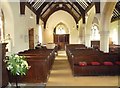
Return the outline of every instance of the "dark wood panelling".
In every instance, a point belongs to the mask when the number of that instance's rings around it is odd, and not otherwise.
[[[64,34],[58,35],[60,34],[54,34],[54,43],[58,45],[58,49],[61,50],[65,50],[65,45],[68,44],[69,44],[69,34]]]
[[[91,41],[91,47],[95,48],[96,49],[100,49],[100,41]]]
[[[2,43],[1,45],[0,43],[0,48],[2,56],[0,55],[1,56],[0,59],[0,63],[2,63],[2,88],[6,88],[4,87],[7,86],[9,81],[8,78],[8,74],[4,60],[5,58],[6,50],[5,46],[6,48],[7,43]],[[0,70],[1,70],[1,69],[0,68]]]
[[[24,56],[25,56],[29,66],[30,66],[30,69],[28,71],[26,75],[22,76],[18,76],[18,82],[21,83],[46,83],[50,74],[50,70],[52,69],[52,66],[54,62],[55,58],[55,48],[53,49],[30,49],[23,51],[19,52],[19,54],[17,55]],[[14,76],[10,74],[9,76],[10,82],[10,83],[15,82],[15,76]]]
[[[29,30],[29,49],[34,49],[34,29],[33,28]]]
[[[24,16],[25,12],[25,2],[20,2],[20,14],[22,15],[23,14]]]

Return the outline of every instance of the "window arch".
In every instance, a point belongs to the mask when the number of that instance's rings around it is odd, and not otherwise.
[[[98,26],[94,24],[93,25],[91,31],[91,40],[100,40],[100,36]]]
[[[56,34],[69,34],[69,33],[68,29],[64,23],[61,22],[55,26],[54,31],[53,33]]]

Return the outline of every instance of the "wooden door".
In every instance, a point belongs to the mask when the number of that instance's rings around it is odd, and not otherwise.
[[[68,44],[69,44],[69,34],[64,34],[60,35],[58,34],[54,34],[54,43],[58,45],[58,50],[65,50],[65,45]]]
[[[34,29],[32,27],[29,31],[29,49],[34,49]]]

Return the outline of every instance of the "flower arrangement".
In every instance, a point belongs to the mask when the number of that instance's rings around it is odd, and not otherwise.
[[[7,68],[12,74],[13,75],[26,75],[27,71],[30,67],[29,65],[28,67],[28,64],[26,60],[25,61],[25,56],[21,56],[14,54],[6,58],[5,63],[6,61]]]
[[[27,71],[30,67],[29,65],[28,67],[28,64],[26,60],[25,61],[25,56],[20,56],[16,54],[14,54],[6,58],[6,60],[5,60],[7,68],[10,72],[10,73],[16,77],[16,88],[20,88],[18,85],[18,81],[17,83],[18,78],[17,77],[22,75],[26,75]]]

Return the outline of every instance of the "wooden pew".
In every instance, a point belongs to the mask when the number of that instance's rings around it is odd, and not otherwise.
[[[88,75],[86,76],[93,75],[120,75],[120,66],[115,63],[116,61],[120,61],[120,54],[116,53],[104,53],[101,51],[93,49],[87,49],[89,48],[83,49],[77,49],[73,47],[71,48],[72,47],[67,47],[66,52],[68,57],[68,61],[69,61],[72,71],[73,75],[76,76],[80,76],[80,75],[84,76]],[[104,62],[112,62],[113,64],[112,66],[104,65]],[[91,62],[98,62],[101,64],[97,66],[94,65],[91,65]],[[81,66],[80,67],[79,62],[84,62],[88,64],[85,66]]]
[[[55,57],[55,53],[54,49],[52,50],[37,50],[31,49],[33,50],[26,50],[19,53],[18,54],[18,55],[25,56],[30,67],[31,65],[31,67],[28,71],[26,76],[20,76],[18,82],[23,83],[46,83],[50,74],[50,71],[54,62]],[[9,74],[10,82],[15,82],[15,77],[10,75]]]

